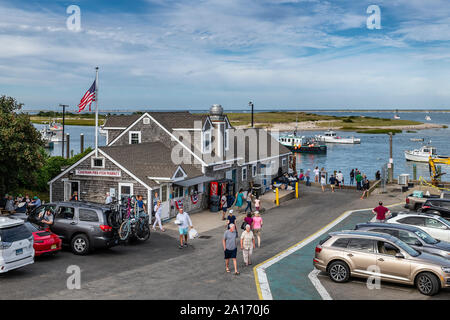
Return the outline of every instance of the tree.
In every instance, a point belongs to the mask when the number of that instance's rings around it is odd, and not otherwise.
[[[0,98],[0,191],[2,194],[11,190],[19,186],[33,185],[35,177],[34,172],[41,168],[45,159],[42,150],[44,144],[40,134],[30,121],[30,117],[26,114],[17,112],[22,108],[23,104],[17,102],[14,98],[3,95]]]

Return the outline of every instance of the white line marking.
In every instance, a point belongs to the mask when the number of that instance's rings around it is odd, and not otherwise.
[[[321,271],[315,268],[314,268],[308,276],[308,277],[318,292],[324,301],[325,300],[333,300],[327,291],[321,283],[317,276],[320,272]]]

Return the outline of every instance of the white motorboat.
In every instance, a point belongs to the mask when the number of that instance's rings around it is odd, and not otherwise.
[[[437,155],[436,148],[428,145],[427,146],[423,146],[419,149],[411,150],[407,150],[404,152],[406,160],[409,161],[424,162],[428,162],[430,156],[434,158],[437,157],[435,158],[441,157]]]
[[[361,142],[359,138],[351,137],[346,137],[348,138],[338,136],[335,131],[328,131],[321,135],[317,135],[315,136],[318,141],[328,143],[352,144],[358,144]]]
[[[431,117],[427,115],[425,118],[426,121],[431,121]]]

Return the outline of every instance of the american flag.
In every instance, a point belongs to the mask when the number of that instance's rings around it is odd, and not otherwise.
[[[81,100],[78,106],[79,107],[79,111],[77,112],[80,112],[85,109],[86,106],[89,105],[89,111],[91,111],[91,105],[94,100],[95,102],[96,83],[95,79],[93,83],[91,86],[88,90],[84,95]]]

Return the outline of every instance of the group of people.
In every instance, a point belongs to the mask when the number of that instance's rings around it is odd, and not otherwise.
[[[231,196],[227,193],[223,194],[220,200],[220,207],[222,210],[222,220],[226,220],[225,216],[228,210],[235,206],[239,213],[244,205],[245,200],[246,206],[244,212],[247,213],[247,211],[252,212],[253,210],[252,205],[254,205],[256,211],[260,212],[261,208],[261,203],[258,195],[254,196],[251,189],[245,191],[241,188],[238,193],[236,193],[235,197]]]
[[[257,240],[258,249],[261,245],[261,232],[263,224],[263,220],[259,212],[260,211],[255,211],[253,215],[252,212],[248,212],[242,223],[241,228],[243,231],[240,237],[240,249],[242,250],[244,263],[247,266],[252,264],[251,259],[253,251],[256,247],[256,242]],[[224,234],[223,239],[223,244],[226,272],[230,272],[229,263],[230,259],[232,260],[236,276],[240,274],[237,267],[238,232],[236,226],[236,217],[231,209],[228,214],[226,227],[227,229]]]
[[[0,208],[6,211],[20,213],[24,213],[28,210],[32,210],[32,209],[41,205],[41,201],[38,196],[31,197],[26,193],[24,197],[22,194],[18,194],[15,198],[12,194],[5,194],[5,196],[0,199]]]

